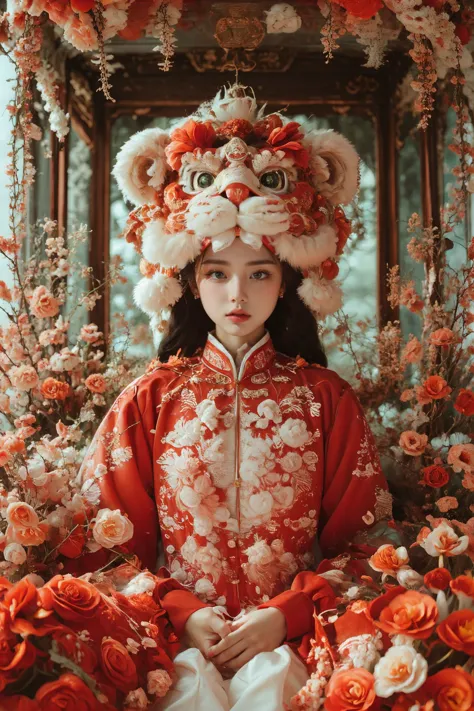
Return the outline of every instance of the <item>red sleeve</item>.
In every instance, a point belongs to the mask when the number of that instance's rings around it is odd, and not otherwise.
[[[99,508],[119,509],[132,521],[134,528],[134,536],[126,545],[127,550],[137,555],[143,566],[152,571],[156,570],[159,538],[160,534],[153,487],[153,439],[156,422],[156,405],[152,387],[146,387],[146,380],[142,388],[132,384],[121,394],[99,427],[83,464],[82,473],[84,480],[95,480],[99,484],[101,495]],[[158,581],[157,594],[162,606],[168,613],[172,625],[177,635],[181,634],[188,618],[194,611],[206,606],[192,593],[184,588],[175,580],[168,578]],[[76,572],[100,568],[110,557],[108,551],[102,550],[77,562]]]
[[[380,462],[374,439],[366,420],[361,406],[351,387],[346,385],[337,402],[335,413],[325,441],[325,463],[324,480],[319,523],[319,544],[324,557],[332,557],[347,549],[357,534],[362,534],[367,531],[378,521],[391,518],[391,500],[386,481],[381,469]]]
[[[322,495],[319,528],[319,544],[324,557],[334,556],[348,548],[356,534],[368,529],[378,520],[390,516],[390,499],[373,438],[358,400],[350,386],[346,384],[333,406],[334,392],[331,387],[323,399],[330,414],[325,429],[325,452],[324,483]],[[335,599],[334,593],[325,579],[311,571],[304,571],[296,576],[290,589],[271,599],[258,607],[277,607],[285,616],[287,628],[287,641],[301,637],[313,628],[313,615],[333,606]]]

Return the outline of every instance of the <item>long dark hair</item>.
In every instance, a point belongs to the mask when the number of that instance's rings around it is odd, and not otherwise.
[[[282,262],[282,282],[285,288],[283,297],[278,299],[275,309],[265,324],[276,351],[291,357],[300,356],[310,363],[327,367],[327,358],[319,338],[317,323],[313,315],[298,295],[297,290],[302,280],[302,275],[285,262]],[[180,272],[180,279],[183,289],[183,294],[173,307],[167,329],[158,349],[158,358],[164,362],[179,351],[182,356],[191,357],[206,344],[208,332],[214,329],[215,325],[206,313],[200,299],[195,299],[192,288],[196,289],[195,282],[195,263],[190,263]]]

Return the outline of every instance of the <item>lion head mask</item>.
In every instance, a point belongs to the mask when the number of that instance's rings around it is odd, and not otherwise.
[[[134,134],[120,150],[113,172],[124,197],[136,206],[129,216],[124,234],[142,256],[140,267],[143,277],[133,291],[136,304],[152,317],[155,327],[162,328],[170,309],[181,296],[180,271],[210,245],[214,252],[225,249],[236,237],[258,250],[263,244],[278,257],[302,272],[303,278],[298,291],[303,301],[316,316],[322,318],[340,308],[342,302],[337,263],[351,230],[341,206],[350,203],[357,192],[359,176],[359,158],[352,144],[341,135],[329,130],[304,131],[300,124],[286,119],[278,113],[264,114],[264,109],[258,111],[255,96],[236,84],[220,91],[212,102],[204,103],[194,115],[180,122],[168,132],[157,128],[150,128]]]

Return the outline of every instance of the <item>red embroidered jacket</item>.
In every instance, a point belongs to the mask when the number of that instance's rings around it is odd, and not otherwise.
[[[130,548],[148,568],[156,571],[159,541],[169,576],[161,582],[161,599],[179,636],[191,612],[207,604],[225,605],[232,616],[242,609],[261,605],[278,607],[285,615],[289,640],[299,638],[312,628],[313,599],[322,583],[314,573],[316,557],[337,555],[357,533],[390,514],[390,499],[369,428],[358,401],[349,385],[330,369],[302,364],[275,351],[268,334],[246,353],[237,374],[233,358],[211,333],[201,357],[174,359],[137,379],[120,395],[99,428],[83,465],[84,478],[97,478],[101,488],[101,506],[124,511],[135,526]]]

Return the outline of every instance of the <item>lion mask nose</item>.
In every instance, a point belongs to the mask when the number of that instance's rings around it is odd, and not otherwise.
[[[245,185],[241,183],[233,183],[227,187],[225,191],[226,196],[234,205],[238,206],[245,200],[249,197],[250,193],[250,189]]]

